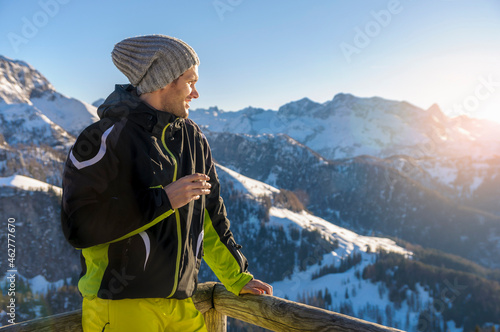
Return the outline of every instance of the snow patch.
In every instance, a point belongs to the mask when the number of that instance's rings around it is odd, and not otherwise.
[[[339,243],[339,249],[336,250],[337,254],[344,256],[355,251],[372,252],[383,250],[387,252],[394,252],[409,257],[412,253],[396,244],[395,241],[385,238],[366,236],[360,235],[354,232],[333,224],[325,220],[304,211],[297,213],[286,209],[271,207],[270,212],[270,225],[282,226],[287,230],[289,224],[295,224],[302,228],[318,230],[325,238],[336,239]]]
[[[14,175],[9,177],[0,177],[0,187],[10,187],[24,190],[33,191],[55,191],[58,195],[62,195],[62,189],[59,187],[28,177],[20,175]]]
[[[279,189],[277,189],[271,186],[256,180],[251,179],[236,172],[230,169],[219,164],[216,164],[217,168],[228,174],[236,180],[234,183],[236,187],[235,189],[249,194],[257,198],[261,196],[270,196],[274,193],[279,193]]]

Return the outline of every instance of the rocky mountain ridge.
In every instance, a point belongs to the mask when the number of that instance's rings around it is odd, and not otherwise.
[[[500,124],[471,118],[464,116],[449,119],[435,104],[426,111],[408,103],[388,100],[379,97],[361,98],[349,94],[339,93],[330,101],[320,104],[306,98],[283,105],[277,111],[249,108],[236,112],[225,112],[215,108],[191,110],[190,116],[193,120],[211,131],[254,135],[267,134],[285,134],[331,160],[357,157],[361,155],[368,155],[383,158],[399,155],[408,155],[416,158],[441,156],[456,157],[472,156],[476,158],[488,158],[499,154],[500,140],[496,134],[500,128]]]

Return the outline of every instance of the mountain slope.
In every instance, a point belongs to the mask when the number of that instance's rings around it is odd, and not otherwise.
[[[466,206],[462,206],[433,190],[427,188],[391,167],[386,161],[368,156],[344,160],[328,161],[306,147],[284,135],[249,136],[224,133],[213,133],[206,131],[205,133],[210,143],[214,158],[219,162],[247,176],[296,193],[307,208],[315,214],[334,223],[365,234],[372,233],[395,236],[405,240],[459,255],[479,262],[490,267],[500,267],[497,257],[500,253],[500,217],[478,210]]]
[[[409,331],[471,331],[476,325],[488,327],[488,322],[496,323],[495,318],[500,311],[488,302],[496,303],[500,297],[500,274],[479,266],[462,258],[406,244],[416,254],[388,239],[369,236],[363,236],[342,228],[303,210],[295,209],[290,195],[284,191],[244,176],[218,164],[217,168],[224,199],[228,210],[236,240],[243,245],[243,252],[250,261],[250,270],[257,278],[272,282],[275,295]],[[249,328],[240,322],[230,321],[231,331],[244,331]],[[452,304],[444,310],[442,305],[443,301]],[[489,309],[484,311],[473,309],[485,306]],[[211,275],[203,269],[202,278]],[[482,295],[486,289],[489,293],[488,298]],[[213,280],[212,276],[202,280]]]
[[[16,258],[15,263],[18,271],[22,276],[29,279],[38,276],[43,276],[50,281],[55,281],[70,277],[79,273],[80,268],[78,252],[67,243],[60,228],[60,210],[61,188],[27,177],[17,175],[7,178],[0,178],[0,214],[5,218],[15,218],[16,231],[15,236]],[[0,245],[7,247],[7,232],[1,232],[0,237]],[[4,255],[0,262],[1,271],[7,271],[7,261]]]
[[[43,144],[62,149],[69,147],[74,140],[74,137],[52,121],[38,109],[28,104],[0,104],[0,132],[3,136],[5,141],[10,145],[27,145],[34,144],[39,146]]]

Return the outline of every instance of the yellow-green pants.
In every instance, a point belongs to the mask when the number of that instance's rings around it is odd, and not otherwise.
[[[195,307],[191,298],[180,300],[176,299],[154,298],[139,299],[105,300],[96,297],[92,299],[88,298],[83,298],[82,315],[82,324],[84,332],[106,332],[110,331],[121,332],[155,332],[178,331],[207,331],[203,316]]]

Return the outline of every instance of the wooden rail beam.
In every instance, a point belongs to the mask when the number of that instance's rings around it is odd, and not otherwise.
[[[298,331],[326,331],[331,332],[335,331],[344,332],[401,332],[400,330],[365,321],[345,315],[306,305],[271,296],[263,295],[244,295],[236,296],[225,289],[224,285],[216,284],[214,292],[214,307],[219,313],[274,331],[281,331],[285,332]]]
[[[14,324],[0,327],[0,332],[83,332],[81,324],[81,316],[82,318],[81,309],[69,312],[50,316]]]
[[[213,282],[199,284],[197,291],[193,296],[193,301],[196,307],[205,316],[208,332],[225,332],[227,326],[226,315],[270,330],[287,332],[302,331],[379,332],[398,332],[398,330],[337,313],[267,295],[246,295],[236,296],[225,289],[222,284]],[[1,327],[0,332],[82,332],[81,321],[81,309],[70,312],[51,316]]]

